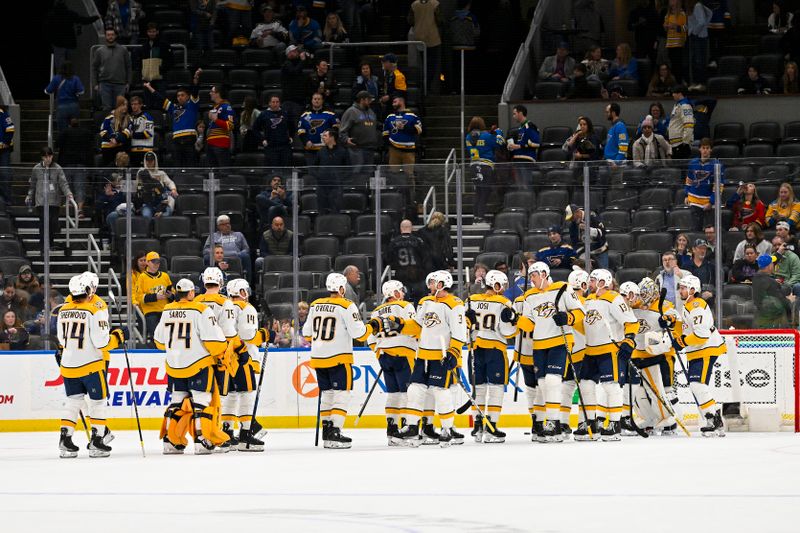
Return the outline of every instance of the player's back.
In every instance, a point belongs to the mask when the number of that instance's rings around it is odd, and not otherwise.
[[[109,344],[109,336],[110,330],[107,309],[99,307],[90,300],[80,302],[72,301],[63,305],[59,311],[57,319],[57,334],[62,350],[61,360],[62,374],[67,377],[77,377],[105,368],[102,349]]]
[[[316,368],[328,368],[343,363],[353,363],[353,340],[366,340],[369,331],[360,319],[360,313],[353,302],[343,297],[324,297],[316,300],[311,304],[306,322],[303,328],[303,335],[311,340],[311,367]]]
[[[154,336],[155,342],[166,351],[167,373],[174,377],[190,377],[200,370],[214,363],[214,357],[206,342],[226,343],[226,339],[211,309],[200,302],[178,301],[166,305]]]

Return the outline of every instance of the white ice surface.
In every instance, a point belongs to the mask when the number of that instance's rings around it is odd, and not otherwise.
[[[312,430],[269,432],[266,452],[202,456],[163,456],[155,432],[145,432],[147,457],[142,459],[136,432],[117,432],[112,458],[88,459],[85,435],[77,431],[75,441],[82,448],[78,459],[59,459],[56,433],[0,433],[0,532],[49,531],[66,532],[255,531],[390,532],[394,531],[597,532],[607,531],[800,532],[800,441],[794,433],[730,434],[723,439],[684,438],[628,438],[619,443],[534,444],[517,428],[510,428],[508,443],[481,445],[471,442],[453,447],[387,448],[383,430],[348,430],[355,442],[351,450],[314,449]]]

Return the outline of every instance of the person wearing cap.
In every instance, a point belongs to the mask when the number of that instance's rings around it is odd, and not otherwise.
[[[596,261],[599,268],[607,269],[609,264],[608,253],[608,245],[605,237],[606,231],[602,220],[593,212],[589,215],[590,251],[590,256],[592,260]],[[569,222],[569,228],[570,240],[575,251],[576,259],[585,256],[584,245],[584,234],[587,230],[586,223],[586,217],[583,208],[575,204],[569,204],[565,211],[565,222]]]
[[[305,51],[301,51],[297,45],[291,43],[286,50],[286,59],[281,68],[281,92],[283,107],[286,113],[288,119],[294,129],[307,101],[307,77],[304,69],[308,56]]]
[[[311,166],[313,163],[319,150],[323,147],[322,134],[327,131],[331,131],[334,135],[338,137],[339,120],[335,113],[324,108],[324,104],[325,98],[323,94],[317,92],[312,95],[310,108],[300,116],[297,132],[300,140],[303,145],[306,162],[306,166]]]
[[[569,45],[564,40],[557,45],[556,53],[551,56],[547,56],[540,67],[538,74],[539,81],[554,81],[566,83],[572,78],[575,65],[575,60],[569,54]]]
[[[165,306],[173,300],[173,284],[168,274],[160,270],[161,264],[160,255],[154,251],[149,251],[145,257],[147,264],[146,270],[139,275],[134,292],[134,300],[140,308],[145,318],[145,334],[148,344],[152,342],[153,334],[158,324]]]
[[[563,269],[571,269],[572,265],[572,261],[576,256],[574,248],[563,241],[561,233],[561,226],[555,225],[548,228],[547,233],[550,242],[549,246],[543,247],[536,252],[536,260],[546,263],[552,269],[560,268]]]
[[[44,305],[43,291],[40,283],[38,277],[34,275],[30,264],[23,264],[20,268],[14,283],[18,293],[28,301],[28,305],[35,310],[40,310]]]
[[[275,15],[274,8],[267,3],[263,3],[260,9],[263,18],[262,22],[258,23],[251,33],[250,38],[251,45],[258,48],[270,50],[273,54],[276,61],[284,55],[286,48],[286,43],[289,37],[288,30],[283,26],[281,22]]]
[[[758,271],[752,276],[753,302],[757,310],[754,321],[754,326],[759,329],[776,328],[788,327],[792,314],[792,307],[796,299],[794,294],[785,295],[779,283],[774,277],[774,272],[777,260],[776,255],[764,254],[757,257]]]
[[[797,240],[795,236],[791,234],[791,228],[787,221],[781,221],[776,224],[775,229],[776,233],[775,234],[783,239],[786,249],[791,251],[797,254]]]
[[[647,115],[641,124],[642,135],[633,143],[633,159],[635,167],[647,167],[657,164],[663,164],[664,160],[671,158],[672,152],[671,146],[664,137],[654,132],[654,124],[652,115]]]
[[[392,53],[388,53],[381,57],[382,66],[382,70],[380,90],[380,102],[384,111],[384,115],[388,114],[388,110],[392,107],[394,97],[399,95],[405,98],[407,95],[407,84],[405,75],[397,68],[397,56]]]
[[[237,257],[241,260],[244,276],[247,280],[251,279],[251,273],[252,269],[249,245],[245,237],[241,231],[232,231],[231,220],[228,215],[219,215],[216,221],[217,227],[217,231],[209,235],[204,245],[203,252],[203,256],[206,264],[210,264],[211,256],[212,244],[222,244],[225,257]]]
[[[171,216],[175,206],[175,199],[178,195],[175,183],[169,178],[165,172],[159,169],[157,155],[153,152],[147,152],[144,157],[144,167],[137,172],[135,204],[141,215],[147,218],[158,218],[162,216]]]
[[[339,140],[341,145],[347,148],[353,168],[353,175],[359,175],[363,173],[369,174],[374,163],[374,155],[379,147],[380,133],[378,129],[378,122],[376,114],[371,105],[374,99],[373,94],[367,91],[363,90],[356,93],[353,105],[343,113],[339,130]],[[374,88],[377,92],[377,83]]]
[[[725,184],[724,167],[718,159],[712,157],[712,140],[704,137],[700,142],[700,157],[692,160],[689,164],[684,188],[686,193],[685,204],[689,206],[692,212],[694,221],[694,230],[698,231],[702,229],[705,216],[705,212],[709,211],[713,208],[715,201],[714,187],[716,166],[719,165],[720,171],[720,183],[721,191]],[[673,145],[673,159],[680,159],[676,154]]]
[[[309,17],[308,10],[305,5],[298,5],[296,9],[296,15],[289,25],[289,32],[291,43],[295,45],[302,46],[307,50],[313,53],[321,46],[322,40],[321,27],[317,21]]]
[[[668,134],[669,142],[672,147],[672,154],[674,159],[687,160],[691,158],[691,146],[694,140],[694,129],[695,121],[693,108],[690,101],[686,95],[688,91],[685,85],[680,84],[672,87],[672,98],[676,102],[671,112],[668,127]]]
[[[716,275],[715,265],[707,257],[709,249],[708,242],[704,239],[696,239],[693,244],[691,261],[684,265],[685,269],[700,280],[702,289],[701,297],[705,300],[710,300],[713,296],[712,290],[715,285]]]
[[[39,236],[43,239],[46,229],[49,233],[50,239],[49,243],[51,249],[62,249],[61,245],[55,242],[56,236],[59,232],[59,216],[60,208],[66,198],[67,202],[74,200],[63,169],[53,161],[54,156],[52,148],[48,146],[41,149],[41,162],[33,167],[29,183],[29,189],[25,201],[26,205],[35,208],[39,223]],[[44,228],[44,212],[46,206],[49,213],[49,228]],[[45,178],[50,187],[45,200]]]
[[[796,254],[786,248],[785,243],[782,237],[775,235],[772,240],[772,253],[776,258],[773,276],[783,287],[788,287],[789,291],[796,295],[800,295],[800,257]]]

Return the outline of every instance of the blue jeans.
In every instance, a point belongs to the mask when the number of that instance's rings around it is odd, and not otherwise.
[[[66,102],[58,103],[56,111],[57,124],[57,128],[59,132],[65,131],[69,124],[70,118],[74,117],[76,118],[80,118],[80,104],[76,101],[74,102]]]
[[[102,108],[105,112],[114,109],[117,96],[125,96],[125,84],[121,84],[104,82],[100,82],[99,85],[100,95]]]
[[[373,167],[374,163],[374,149],[370,148],[349,147],[348,149],[351,163],[353,175],[367,174],[371,175],[374,171]]]

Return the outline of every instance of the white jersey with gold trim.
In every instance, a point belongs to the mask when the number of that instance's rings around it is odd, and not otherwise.
[[[345,363],[353,364],[353,341],[365,341],[372,331],[361,320],[361,315],[356,305],[351,301],[342,297],[326,297],[315,300],[310,306],[308,316],[301,333],[311,342],[311,360],[310,364],[312,368],[329,368]]]
[[[376,335],[372,333],[367,340],[368,344],[374,352],[378,347],[382,352],[388,355],[412,358],[416,356],[417,349],[419,344],[417,338],[411,335],[394,332],[388,334],[381,332]],[[375,318],[393,316],[402,318],[404,320],[413,320],[416,315],[416,311],[412,303],[402,300],[395,300],[397,301],[386,302],[380,305],[373,310],[371,314],[371,318]]]
[[[617,353],[614,343],[618,343],[628,335],[635,335],[638,329],[638,321],[632,310],[621,295],[614,291],[606,291],[600,297],[593,293],[586,298],[586,316],[584,321],[586,337],[586,355],[599,355],[607,353]]]
[[[504,309],[512,309],[512,302],[502,295],[477,294],[469,297],[466,307],[476,313],[476,322],[473,326],[471,340],[473,347],[495,349],[504,351],[507,347],[507,339],[513,337],[516,331],[516,325],[502,321],[501,316]]]

